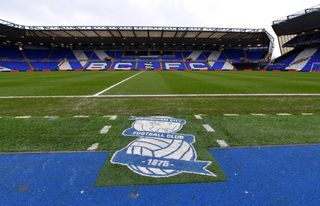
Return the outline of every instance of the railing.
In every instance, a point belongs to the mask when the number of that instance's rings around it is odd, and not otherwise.
[[[287,16],[279,19],[280,20],[273,21],[273,25],[282,23],[288,20],[293,19],[306,14],[316,11],[320,11],[320,4],[318,5],[317,5],[313,7],[300,11],[294,14],[290,15]]]

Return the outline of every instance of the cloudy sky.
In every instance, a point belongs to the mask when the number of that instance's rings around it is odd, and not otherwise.
[[[301,10],[319,4],[319,0],[240,0],[178,0],[74,0],[2,0],[0,10],[0,18],[5,20],[24,25],[72,25],[137,26],[189,26],[210,27],[255,28],[265,28],[275,36],[271,28],[272,21]],[[275,57],[279,54],[278,48],[276,48]]]

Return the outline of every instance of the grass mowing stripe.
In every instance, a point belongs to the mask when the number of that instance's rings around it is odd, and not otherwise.
[[[218,73],[212,72],[154,72],[146,71],[143,75],[117,87],[117,89],[109,91],[107,94],[119,95],[146,94],[253,94],[257,93],[264,94],[296,93],[305,94],[303,93],[319,94],[320,88],[319,74],[301,74],[303,75],[288,73],[280,74],[270,73],[266,74],[259,72],[246,73],[244,72],[222,72]]]
[[[107,88],[93,95],[94,96],[98,96],[104,93],[117,86],[135,77],[136,76],[137,76],[143,73],[145,71],[141,71],[141,72],[135,74],[115,84],[110,86],[110,87]]]
[[[131,73],[118,71],[120,72],[55,72],[45,73],[41,72],[27,73],[26,72],[20,73],[0,73],[0,96],[54,96],[77,95],[86,95],[91,94],[104,88],[109,85],[112,85],[133,74],[134,72]]]
[[[251,73],[241,72],[154,72],[147,71],[137,77],[118,86],[114,89],[106,92],[109,94],[120,94],[124,95],[131,94],[248,94],[252,93],[269,94],[291,93],[306,94],[317,94],[320,90],[320,74],[314,73],[269,73],[253,72]],[[116,72],[55,72],[45,73],[41,72],[27,73],[1,73],[0,78],[0,96],[56,96],[85,95],[92,94],[116,83],[137,73],[137,71],[124,72],[118,71]]]
[[[315,123],[320,121],[320,116],[319,114],[311,116],[293,115],[284,117],[275,115],[269,115],[262,118],[258,116],[253,116],[248,114],[246,115],[242,115],[236,118],[209,116],[205,119],[210,124],[214,123],[216,132],[212,136],[207,143],[208,145],[217,146],[216,140],[223,138],[231,147],[244,146],[252,146],[275,145],[312,144],[320,144],[320,136],[318,135],[320,130],[320,125]]]
[[[0,116],[23,116],[28,110],[28,115],[37,116],[43,116],[44,114],[50,116],[72,116],[82,114],[94,116],[104,114],[133,115],[166,115],[171,114],[176,115],[199,114],[237,114],[260,113],[271,114],[280,113],[284,111],[294,114],[309,113],[316,113],[320,111],[320,98],[312,97],[276,97],[269,97],[249,98],[243,97],[239,98],[231,97],[225,98],[221,97],[217,98],[193,98],[170,98],[170,100],[165,98],[130,98],[108,99],[92,98],[70,99],[39,99],[35,101],[32,99],[0,99],[1,110],[0,111]]]
[[[101,117],[93,117],[81,119],[72,117],[66,118],[62,117],[53,121],[48,121],[40,117],[33,117],[33,118],[22,120],[11,118],[6,118],[0,119],[1,130],[0,131],[0,151],[5,152],[22,152],[57,151],[86,151],[89,145],[98,142],[102,145],[100,149],[106,149],[110,147],[112,140],[107,138],[100,138],[103,136],[99,132],[102,127],[109,121]],[[116,135],[110,131],[108,132],[112,135]],[[120,130],[117,126],[115,130],[119,131]],[[121,126],[121,122],[118,126]]]
[[[85,151],[88,147],[94,143],[99,142],[99,149],[113,152],[119,149],[119,144],[124,144],[123,148],[135,138],[125,138],[121,136],[123,130],[130,127],[132,121],[128,121],[129,116],[119,116],[117,120],[107,120],[102,117],[93,117],[82,119],[61,117],[53,121],[47,121],[40,117],[35,117],[28,119],[22,121],[18,119],[4,117],[0,119],[1,130],[0,131],[0,152],[8,152],[12,151],[19,152],[27,151],[31,152],[42,151]],[[231,146],[248,146],[271,145],[310,144],[320,143],[320,137],[318,134],[320,130],[320,125],[315,123],[320,121],[320,114],[315,114],[311,116],[293,115],[285,118],[274,115],[268,115],[263,118],[248,114],[233,118],[226,117],[219,115],[207,115],[205,121],[210,125],[214,125],[215,133],[209,133],[205,130],[200,122],[191,115],[173,116],[179,118],[186,118],[188,122],[180,133],[189,133],[196,136],[196,144],[204,144],[208,147],[217,146],[216,140],[225,140]],[[112,130],[109,130],[107,136],[98,133],[106,124],[112,125]]]

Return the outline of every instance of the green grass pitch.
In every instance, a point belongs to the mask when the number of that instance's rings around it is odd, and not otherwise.
[[[213,157],[209,154],[209,148],[219,147],[216,140],[223,139],[231,146],[252,146],[306,144],[320,144],[320,97],[316,96],[294,97],[155,97],[138,97],[104,98],[82,97],[78,95],[93,95],[137,73],[138,72],[58,72],[40,73],[0,73],[0,79],[0,152],[44,152],[67,151],[85,151],[94,143],[99,142],[99,151],[108,151],[112,153],[127,145],[133,138],[126,138],[121,135],[122,131],[131,126],[130,115],[149,116],[160,115],[186,119],[187,123],[181,132],[196,135],[195,147],[201,160],[209,160],[214,163],[208,168],[219,176],[215,178],[198,175],[182,174],[174,177],[157,179],[143,177],[135,174],[124,166],[112,165],[109,158],[103,166],[97,181],[97,186],[148,184],[160,184],[223,181],[227,179]],[[285,94],[289,93],[310,94],[320,94],[320,74],[314,73],[230,72],[145,72],[107,91],[103,95],[162,94]],[[8,96],[64,96],[77,95],[72,98],[2,98]],[[213,133],[208,133],[201,124],[209,124],[217,131]],[[100,129],[106,125],[112,126],[109,132],[104,135],[99,133]],[[113,121],[102,117],[106,115],[118,115],[118,119]],[[31,119],[15,119],[14,116],[32,115]],[[196,120],[193,114],[202,114],[203,120]],[[88,118],[74,118],[73,115],[88,115]],[[240,114],[234,117],[223,116],[227,113]],[[58,116],[58,119],[47,119],[43,116]],[[290,116],[278,116],[277,113],[290,113]],[[262,113],[266,116],[253,116],[252,113]],[[309,116],[305,116],[301,113],[313,113]]]
[[[103,94],[120,94],[124,95],[129,94],[228,94],[232,93],[237,94],[242,93],[246,94],[265,93],[319,93],[320,89],[320,75],[317,73],[296,73],[250,72],[161,72],[147,71],[108,91]],[[0,96],[23,96],[34,95],[38,96],[45,95],[92,95],[132,75],[138,73],[135,71],[126,71],[124,72],[119,71],[115,72],[75,72],[23,73],[1,73],[0,78]]]

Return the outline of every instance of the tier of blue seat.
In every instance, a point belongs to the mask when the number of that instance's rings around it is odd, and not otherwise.
[[[300,35],[295,37],[286,43],[285,42],[285,46],[289,46],[293,47],[303,45],[309,45],[314,44],[312,45],[319,44],[320,42],[320,34],[319,32],[317,33],[305,35]]]
[[[300,60],[296,60],[296,59],[300,53],[300,51],[297,51],[293,50],[292,52],[287,54],[288,55],[279,58],[272,64],[267,67],[267,70],[284,70],[292,64],[297,61],[297,62]],[[314,64],[320,64],[320,47],[315,54],[313,54],[306,64],[300,71],[303,72],[310,72],[314,66]]]
[[[318,71],[317,67],[318,68],[320,64],[320,49],[318,49],[318,51],[312,56],[308,62],[301,71],[304,72],[309,72],[311,69],[316,69],[313,71]],[[315,67],[315,65],[317,65],[316,68]]]
[[[143,69],[148,61],[153,62],[153,67],[157,69],[166,67],[166,62],[170,63],[171,62],[181,63],[182,64],[168,67],[179,70],[191,69],[189,63],[183,63],[184,60],[201,63],[210,70],[214,69],[215,70],[222,69],[226,61],[242,61],[244,57],[251,60],[249,61],[261,61],[266,55],[268,51],[262,50],[254,50],[250,51],[238,49],[227,49],[219,53],[219,55],[211,67],[207,62],[211,52],[205,52],[199,51],[195,52],[189,51],[182,52],[174,51],[150,51],[152,52],[144,51],[140,52],[112,51],[103,51],[105,56],[112,59],[113,64],[107,68],[113,69],[113,65],[120,62],[133,62],[135,66],[131,69]],[[97,52],[92,50],[82,51],[80,56],[70,49],[66,48],[58,48],[56,49],[26,49],[22,50],[14,49],[0,49],[0,66],[13,70],[25,71],[33,69],[37,71],[48,70],[59,70],[59,65],[60,65],[67,61],[71,68],[71,70],[80,70],[85,69],[91,66],[90,63],[95,62],[106,62],[108,59],[101,59]],[[201,64],[196,64],[196,66],[201,67]],[[196,57],[196,59],[192,59],[192,57]],[[85,61],[84,65],[81,61]],[[160,67],[160,61],[162,62]]]
[[[266,68],[269,70],[283,70],[291,64],[298,55],[300,53],[295,53],[295,54],[288,56],[288,57],[278,61],[276,61],[271,65],[270,65]]]

